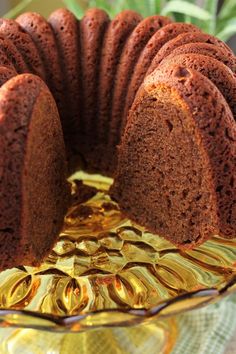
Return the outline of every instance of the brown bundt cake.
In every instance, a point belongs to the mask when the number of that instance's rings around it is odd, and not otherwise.
[[[6,173],[13,170],[17,199],[8,205],[8,194],[2,192],[2,210],[16,216],[11,225],[5,225],[5,218],[1,219],[0,229],[5,230],[1,237],[3,249],[7,249],[7,240],[12,240],[18,256],[13,259],[13,254],[2,259],[1,267],[8,267],[19,264],[37,264],[51,247],[62,224],[68,192],[65,181],[65,159],[60,127],[53,101],[41,80],[31,74],[39,76],[48,86],[55,100],[60,116],[66,150],[66,156],[70,174],[81,168],[89,172],[95,172],[115,177],[111,192],[123,211],[132,219],[148,229],[168,239],[180,247],[192,247],[217,233],[228,238],[236,236],[235,163],[235,116],[236,59],[231,50],[221,40],[202,32],[195,26],[189,24],[173,23],[169,18],[157,15],[143,19],[138,13],[128,10],[121,12],[112,20],[102,9],[90,9],[80,21],[67,9],[57,9],[47,20],[37,13],[24,13],[15,20],[0,19],[0,84],[4,84],[0,91],[0,106],[3,117],[10,111],[14,121],[16,112],[21,112],[17,119],[24,119],[26,125],[18,131],[4,117],[2,135],[3,145],[7,146],[11,138],[17,136],[21,164],[15,161],[9,151],[6,155],[10,165]],[[41,217],[34,216],[34,211],[41,198],[35,184],[30,193],[38,199],[30,212],[27,198],[22,199],[25,183],[19,172],[27,166],[27,179],[38,174],[38,181],[46,180],[52,190],[50,196],[44,183],[42,189],[45,196],[44,211],[40,209]],[[27,149],[33,138],[41,159],[48,154],[44,168],[39,171],[38,160],[33,161],[34,148],[31,155]],[[36,236],[29,241],[29,231],[33,228]],[[43,213],[46,221],[38,228]],[[6,188],[6,181],[0,180],[1,188]],[[47,128],[43,130],[37,124],[38,120]],[[21,220],[19,210],[21,210],[26,219]],[[29,157],[32,168],[25,164]],[[47,123],[41,113],[47,115]],[[33,124],[33,131],[27,128]]]
[[[0,187],[1,201],[0,224],[0,248],[1,252],[0,269],[17,265],[37,265],[47,254],[53,245],[61,228],[68,203],[69,190],[66,180],[65,150],[59,117],[55,103],[48,89],[41,79],[31,74],[22,74],[14,77],[7,81],[0,89],[0,144],[1,148],[0,163]],[[10,78],[12,73],[8,72]]]

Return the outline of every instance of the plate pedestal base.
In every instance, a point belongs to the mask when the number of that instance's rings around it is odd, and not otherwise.
[[[0,329],[0,336],[1,340],[0,349],[1,354],[57,354],[66,354],[70,353],[87,354],[112,354],[117,353],[121,354],[144,353],[154,354],[158,353],[163,354],[167,354],[171,352],[175,343],[178,333],[176,322],[172,317],[167,319],[128,328],[117,328],[97,330],[93,330],[80,333],[53,333],[29,329],[14,329],[12,328]]]

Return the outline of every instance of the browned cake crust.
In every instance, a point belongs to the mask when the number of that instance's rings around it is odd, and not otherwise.
[[[122,123],[123,114],[127,101],[129,82],[131,81],[134,74],[134,68],[143,50],[147,46],[149,42],[162,27],[166,27],[171,21],[166,17],[155,15],[146,18],[137,25],[127,41],[122,54],[118,65],[116,74],[114,78],[115,82],[115,86],[113,95],[111,116],[109,126],[104,129],[109,130],[108,142],[110,151],[112,150],[110,146],[115,146],[119,140],[120,134],[119,129]],[[114,151],[112,151],[112,155],[114,155]]]
[[[55,103],[45,84],[37,77],[30,74],[23,74],[13,78],[0,88],[0,132],[1,136],[0,143],[1,150],[0,161],[0,189],[1,197],[0,234],[0,246],[1,252],[0,269],[8,268],[21,265],[37,265],[48,253],[53,245],[62,226],[67,204],[69,192],[66,182],[65,152],[61,127],[59,118]]]
[[[142,83],[147,71],[151,64],[153,59],[165,43],[169,41],[177,36],[182,33],[199,33],[200,29],[192,24],[182,23],[171,23],[158,30],[151,38],[143,50],[135,66],[134,72],[132,77],[130,81],[126,100],[122,118],[121,123],[119,129],[122,132],[125,125],[128,112],[133,102],[138,89]],[[118,141],[115,142],[118,143]]]
[[[1,86],[6,82],[13,77],[17,75],[17,72],[13,69],[9,67],[4,66],[0,66],[0,86]]]
[[[0,60],[0,61],[3,65],[4,58],[3,60],[4,56],[5,58],[7,57],[6,63],[5,64],[11,67],[15,66],[14,67],[17,72],[22,73],[30,72],[30,70],[28,66],[25,62],[21,54],[16,47],[12,41],[2,35],[0,35],[0,53],[3,53],[3,57]]]
[[[195,54],[204,55],[210,57],[219,61],[226,65],[234,74],[236,71],[236,59],[234,55],[230,55],[222,48],[212,44],[204,43],[189,43],[184,45],[183,45],[174,49],[169,55],[164,57],[163,60],[165,60],[168,58],[172,58],[176,55],[185,54]]]
[[[179,35],[166,43],[155,56],[147,72],[148,76],[152,71],[156,69],[158,65],[165,57],[169,55],[177,48],[185,44],[192,43],[203,43],[212,44],[223,49],[225,54],[229,58],[228,60],[233,63],[234,72],[235,68],[235,57],[233,53],[229,47],[223,42],[219,39],[215,37],[208,34],[199,32],[200,33],[184,33]]]
[[[89,9],[85,14],[80,23],[81,52],[81,58],[83,90],[83,112],[85,113],[81,122],[80,130],[90,136],[94,130],[97,105],[97,99],[99,80],[99,70],[101,58],[102,44],[104,36],[110,22],[109,18],[105,11],[96,8],[94,9]],[[94,138],[96,135],[96,131],[93,136]]]
[[[94,170],[99,170],[105,173],[109,168],[109,162],[102,166],[105,160],[110,160],[106,157],[107,149],[104,142],[108,140],[108,128],[109,120],[112,104],[112,97],[115,84],[114,79],[119,61],[125,44],[133,30],[142,19],[142,16],[134,11],[129,10],[125,10],[115,16],[113,20],[110,23],[104,35],[101,52],[101,56],[99,68],[99,81],[98,94],[97,113],[97,117],[93,130],[97,132],[95,152],[96,150],[96,156],[91,156],[90,160]]]
[[[119,162],[114,184],[111,190],[112,196],[118,200],[123,211],[132,219],[145,226],[150,230],[168,239],[177,246],[191,248],[215,234],[219,234],[225,237],[235,237],[236,229],[236,208],[235,201],[232,197],[236,192],[235,180],[236,176],[236,125],[231,112],[225,100],[213,83],[197,71],[176,65],[160,70],[156,70],[152,75],[148,76],[139,92],[131,109],[124,136],[119,149]]]
[[[39,14],[31,12],[27,12],[19,16],[16,20],[19,24],[30,36],[38,50],[42,59],[45,70],[46,82],[54,97],[56,101],[61,117],[65,116],[65,104],[63,104],[64,90],[62,75],[55,38],[51,27],[45,19]]]
[[[81,54],[80,58],[81,64],[81,81],[82,89],[81,87],[82,98],[80,108],[80,112],[79,129],[77,130],[76,141],[76,150],[74,150],[74,154],[75,156],[75,151],[79,158],[76,167],[82,162],[80,158],[81,154],[86,158],[83,161],[87,169],[91,169],[93,165],[94,156],[94,145],[95,147],[97,133],[96,126],[98,106],[99,82],[99,69],[101,62],[101,55],[103,39],[109,26],[110,20],[105,11],[96,8],[94,9],[90,9],[86,12],[84,17],[80,20],[80,40]],[[88,140],[95,142],[92,144],[88,144]]]
[[[0,49],[0,61],[1,65],[7,66],[8,67],[12,69],[13,70],[15,69],[15,65],[14,64],[11,60],[7,54],[5,49],[1,48]]]
[[[31,72],[38,75],[45,80],[45,72],[43,64],[40,56],[38,52],[36,47],[31,38],[20,26],[16,21],[8,19],[4,19],[0,18],[0,34],[4,35],[7,38],[11,40],[23,57],[25,62],[30,69],[30,73]]]
[[[62,78],[64,85],[64,99],[65,115],[63,118],[64,122],[63,123],[66,141],[72,130],[72,132],[77,128],[78,130],[78,119],[80,107],[79,106],[81,94],[81,88],[79,85],[79,77],[80,75],[78,59],[80,59],[80,49],[78,33],[78,22],[74,15],[68,9],[58,9],[51,14],[48,20],[52,27],[56,38],[58,49],[58,53],[61,65]]]
[[[207,56],[199,54],[194,54],[190,53],[190,54],[171,55],[164,59],[160,64],[159,68],[167,68],[175,63],[184,67],[193,69],[199,72],[210,79],[217,87],[221,92],[230,107],[236,122],[236,78],[232,71],[221,62],[217,60]]]

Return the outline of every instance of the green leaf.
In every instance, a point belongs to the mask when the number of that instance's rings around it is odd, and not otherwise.
[[[161,9],[163,8],[166,3],[166,0],[153,0],[153,1],[155,4],[155,12],[156,14],[160,14],[161,13]]]
[[[147,0],[148,12],[149,10],[150,15],[160,14],[161,12],[161,10],[164,6],[168,0]]]
[[[127,0],[126,2],[127,8],[131,9],[138,12],[139,10],[140,12],[140,9],[139,2],[135,0]]]
[[[161,3],[160,0],[159,1],[157,0],[158,1],[154,0],[148,0],[148,9],[151,15],[153,14],[157,14],[160,12],[157,12],[157,6],[156,6],[159,2],[159,4]]]
[[[154,13],[151,13],[149,9],[148,2],[150,1],[145,2],[138,0],[127,0],[126,3],[126,8],[128,8],[138,12],[144,17],[151,16],[149,15],[154,15]]]
[[[224,41],[226,41],[234,35],[236,34],[236,19],[232,19],[232,20],[228,22],[227,26],[221,31],[216,34],[217,37]]]
[[[219,0],[201,0],[202,7],[196,5],[197,0],[147,0],[143,1],[137,0],[62,0],[65,4],[79,19],[89,7],[99,7],[105,10],[111,18],[124,9],[131,9],[140,13],[144,17],[156,14],[166,15],[170,14],[176,22],[189,22],[199,26],[202,30],[215,35],[217,32],[221,39],[227,40],[231,35],[235,34],[235,22],[233,21],[236,17],[236,0],[224,0],[224,1],[218,16],[217,13],[217,9]],[[13,17],[20,13],[24,9],[15,8],[15,9],[6,15],[9,17]],[[25,6],[33,0],[23,0],[20,6]]]
[[[113,7],[114,14],[116,14],[123,10],[124,10],[126,4],[126,0],[118,0],[120,1],[115,1],[115,2],[112,7]]]
[[[81,2],[74,0],[63,0],[63,2],[70,11],[74,13],[74,14],[77,18],[81,18],[86,10],[86,7],[89,5],[84,1],[79,1]]]
[[[218,2],[218,0],[204,0],[203,5],[202,7],[207,11],[213,15],[214,14],[217,12]]]
[[[217,16],[218,0],[205,0],[203,5],[204,9],[210,13],[211,15],[211,20],[204,23],[203,25],[203,29],[209,33],[213,35],[215,34],[216,30],[217,20]]]
[[[211,18],[211,14],[207,11],[196,5],[183,0],[172,0],[162,9],[161,13],[162,15],[166,15],[172,12],[175,12],[197,18],[201,20],[210,20]]]
[[[175,12],[173,12],[172,15],[173,19],[177,22],[185,22],[185,18],[186,18],[184,14]]]
[[[3,16],[6,18],[14,18],[21,14],[25,9],[26,6],[28,5],[33,1],[31,0],[25,0],[21,1],[18,5],[13,8]]]
[[[234,0],[225,0],[223,3],[223,4],[218,15],[219,20],[232,18],[236,17],[236,1]]]

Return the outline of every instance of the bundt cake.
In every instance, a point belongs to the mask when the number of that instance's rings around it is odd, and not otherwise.
[[[204,33],[193,24],[173,23],[170,18],[156,15],[143,19],[141,15],[131,10],[125,10],[111,20],[104,10],[95,8],[87,11],[80,21],[67,9],[57,9],[47,20],[37,13],[24,13],[15,20],[0,19],[0,90],[0,98],[2,159],[0,185],[2,196],[0,223],[1,246],[4,254],[0,263],[0,269],[25,264],[38,264],[51,248],[62,225],[69,198],[66,176],[82,168],[87,171],[104,174],[115,178],[110,194],[119,204],[122,211],[134,221],[165,238],[181,248],[191,248],[215,234],[231,238],[236,236],[236,124],[235,120],[236,80],[236,58],[228,46],[217,38]],[[59,111],[61,126],[57,114],[53,98]]]

